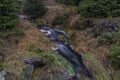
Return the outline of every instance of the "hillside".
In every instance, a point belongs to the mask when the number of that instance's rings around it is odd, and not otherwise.
[[[33,79],[30,80],[75,80],[74,75],[76,74],[75,73],[72,66],[67,59],[66,59],[59,54],[51,50],[51,47],[55,46],[56,43],[49,40],[49,38],[45,37],[45,34],[41,32],[38,28],[37,24],[47,25],[51,27],[52,28],[59,29],[65,31],[69,35],[70,41],[70,45],[73,45],[75,49],[78,53],[81,53],[83,57],[83,61],[86,67],[88,68],[95,78],[95,80],[119,80],[120,78],[119,65],[119,61],[117,64],[113,64],[110,60],[110,56],[108,56],[112,53],[118,53],[118,57],[117,57],[113,55],[112,58],[114,62],[114,56],[118,61],[119,59],[119,49],[120,38],[119,34],[120,28],[120,17],[116,17],[112,18],[111,17],[105,18],[92,18],[88,17],[88,18],[82,16],[77,10],[77,6],[70,5],[66,5],[62,3],[58,3],[53,0],[43,0],[43,4],[48,11],[42,17],[38,17],[38,18],[34,20],[30,18],[26,19],[21,19],[19,16],[17,24],[18,29],[17,31],[10,34],[3,34],[6,36],[2,38],[0,34],[0,80],[29,80],[31,79],[27,79],[28,75],[27,76],[26,65],[24,61],[25,58],[40,57],[41,57],[47,61],[45,65],[40,67],[35,68],[35,70],[33,73]],[[114,50],[113,49],[113,48],[118,46],[118,48]],[[117,65],[118,71],[116,68]],[[19,32],[19,34],[15,33]]]

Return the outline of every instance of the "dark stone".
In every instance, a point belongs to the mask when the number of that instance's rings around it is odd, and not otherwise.
[[[107,22],[103,22],[105,23],[101,24],[101,31],[105,30],[110,32],[114,32],[119,30],[118,27],[118,23],[116,22],[109,21]]]
[[[41,67],[45,65],[46,63],[47,65],[47,61],[41,57],[30,57],[32,58],[27,58],[23,59],[26,65],[26,72],[27,78],[26,76],[27,80],[31,80],[33,75],[33,72],[36,67]]]
[[[26,64],[30,64],[35,66],[36,67],[45,66],[43,65],[47,64],[47,61],[41,57],[30,57],[32,58],[27,58],[23,59]]]
[[[27,80],[31,80],[33,76],[33,72],[35,67],[33,66],[35,65],[30,64],[26,64],[26,70]]]
[[[5,58],[5,54],[1,52],[0,53],[0,63],[2,63],[3,62]]]

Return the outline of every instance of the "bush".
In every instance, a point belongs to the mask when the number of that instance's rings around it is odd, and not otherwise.
[[[113,46],[109,55],[110,59],[112,63],[112,66],[116,69],[120,69],[120,45],[116,45],[114,46]]]
[[[47,7],[46,9],[42,3],[42,0],[26,0],[26,2],[25,6],[24,11],[31,19],[35,19],[40,18],[47,12]]]
[[[110,53],[109,56],[112,63],[113,68],[118,69],[120,69],[120,32],[116,32],[118,33],[114,34],[113,38],[112,36],[113,45]]]
[[[7,39],[12,36],[13,36],[17,37],[15,38],[19,40],[20,38],[24,36],[24,31],[18,28],[14,28],[16,29],[12,29],[11,31],[4,32],[0,32],[0,38],[6,38]]]
[[[103,18],[110,17],[116,17],[120,16],[120,2],[117,0],[85,0],[81,1],[81,3],[79,5],[78,12],[82,14],[81,15],[85,16],[86,17],[97,17],[95,18],[99,17],[101,18],[102,16],[102,18],[105,17]]]
[[[81,0],[56,0],[56,2],[62,3],[66,5],[78,5]]]
[[[73,25],[73,29],[79,30],[83,31],[81,30],[85,30],[85,29],[94,27],[94,24],[92,19],[80,19],[76,21],[75,21]]]
[[[1,0],[0,3],[0,32],[3,32],[10,31],[15,28],[16,28],[17,18],[17,12],[19,7],[16,5],[18,5],[16,1],[17,0]]]
[[[55,19],[52,24],[53,26],[60,25],[64,27],[64,29],[67,25],[68,27],[68,22],[69,14],[67,13],[63,13],[62,15],[58,15]]]
[[[98,38],[98,43],[101,45],[105,44],[108,45],[112,44],[113,40],[112,41],[113,34],[109,32],[106,32],[106,33],[102,35],[99,37]]]
[[[19,38],[25,34],[23,32],[17,25],[18,20],[17,15],[18,10],[19,12],[19,7],[17,1],[18,0],[1,0],[0,3],[0,38],[7,38],[14,35],[15,36],[18,38]]]
[[[117,32],[113,37],[112,39],[114,44],[120,44],[120,32]]]
[[[35,20],[37,25],[46,25],[47,23],[44,19],[38,18]]]

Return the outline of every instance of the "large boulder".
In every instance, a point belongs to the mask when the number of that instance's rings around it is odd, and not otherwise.
[[[23,59],[25,63],[26,64],[30,64],[35,66],[36,67],[44,66],[47,62],[46,60],[41,57],[33,57],[29,58],[25,58]]]
[[[26,79],[29,80],[31,80],[33,76],[33,73],[36,67],[41,67],[45,65],[46,63],[47,65],[47,61],[41,57],[33,57],[29,58],[25,58],[23,59],[26,65],[26,77],[27,75]]]

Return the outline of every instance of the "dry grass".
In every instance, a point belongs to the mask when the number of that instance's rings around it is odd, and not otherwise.
[[[19,20],[19,25],[25,32],[25,36],[19,41],[18,45],[14,45],[14,43],[11,47],[5,48],[7,49],[7,53],[9,53],[5,61],[5,69],[8,69],[13,72],[18,76],[22,73],[22,68],[26,67],[25,66],[22,60],[25,57],[39,56],[40,55],[33,52],[31,52],[37,49],[44,50],[45,50],[49,52],[50,50],[50,46],[49,41],[45,38],[43,33],[42,33],[33,25],[28,21],[24,20]],[[85,31],[80,33],[79,32],[75,32],[75,36],[76,36],[74,40],[75,40],[75,44],[76,51],[84,53],[90,53],[96,55],[94,56],[93,56],[89,54],[85,54],[87,59],[86,59],[87,61],[85,62],[88,67],[94,69],[90,69],[95,72],[93,73],[96,74],[97,72],[96,78],[99,78],[96,80],[109,80],[108,73],[105,71],[109,71],[105,68],[109,68],[109,65],[104,62],[106,59],[106,57],[109,52],[109,47],[105,45],[101,46],[98,46],[97,39],[93,38],[91,38],[91,34],[84,33],[87,31]],[[52,22],[55,18],[57,15],[62,13],[69,8],[64,9],[66,8],[65,7],[56,3],[51,3],[51,0],[50,3],[45,3],[46,7],[50,9],[49,10],[45,16],[43,18],[49,23],[47,24],[52,24]],[[70,24],[71,25],[78,19],[79,15],[73,15],[68,19],[71,19]],[[43,73],[42,71],[38,69],[39,70],[34,73],[37,75],[39,74],[38,71],[40,71],[41,75]],[[106,65],[108,66],[103,66]],[[50,53],[52,53],[51,51]]]
[[[76,44],[76,49],[78,52],[87,53],[92,53],[96,55],[99,60],[105,60],[108,53],[109,53],[110,49],[107,45],[99,46],[98,45],[97,39],[91,37],[90,34],[86,34],[88,35],[81,33],[77,33],[76,38],[77,36],[76,40],[77,46]]]
[[[9,53],[6,58],[4,64],[5,64],[4,67],[5,65],[5,70],[8,70],[13,73],[18,77],[18,80],[20,79],[21,80],[21,77],[25,76],[24,71],[25,65],[23,61],[23,57],[24,58],[28,57],[41,56],[45,58],[49,61],[49,64],[43,68],[39,69],[36,69],[34,73],[34,80],[39,80],[40,77],[42,78],[46,78],[44,76],[39,76],[41,75],[39,74],[44,74],[45,76],[45,72],[47,76],[52,76],[51,80],[54,79],[53,73],[52,72],[53,70],[58,71],[58,75],[56,72],[55,75],[57,75],[60,79],[60,75],[62,77],[65,75],[62,75],[58,69],[59,68],[61,70],[66,70],[69,68],[64,67],[63,63],[64,62],[66,61],[62,58],[63,62],[62,62],[61,62],[58,60],[57,59],[61,57],[59,56],[60,57],[56,57],[56,54],[50,50],[50,46],[52,45],[54,45],[49,43],[49,39],[48,41],[46,37],[45,39],[43,32],[42,34],[34,25],[33,27],[29,21],[20,20],[21,25],[20,25],[23,29],[24,27],[25,36],[21,39],[20,40],[18,44],[19,45],[14,45],[14,44],[12,45],[16,48],[11,47],[7,48],[7,52]],[[42,52],[36,52],[37,49],[44,51]],[[67,65],[70,69],[71,70],[70,66],[68,66],[68,63]],[[68,72],[70,71],[67,72],[69,73],[72,71]],[[66,72],[68,71],[63,71]]]
[[[27,21],[23,20],[19,20],[19,21],[21,25],[18,26],[21,26],[23,29],[24,27],[25,35],[19,42],[18,45],[14,45],[14,43],[11,47],[7,48],[6,49],[8,54],[5,61],[6,66],[6,70],[7,69],[13,72],[17,75],[19,75],[21,73],[21,69],[26,66],[24,65],[22,59],[25,57],[37,56],[37,55],[33,53],[29,53],[26,51],[37,49],[45,50],[49,50],[50,46],[51,45],[47,44],[49,43],[43,40],[44,34],[39,31],[36,27],[31,25],[32,24]],[[14,48],[12,47],[13,45],[14,47]]]
[[[63,7],[64,6],[57,3],[53,2],[55,1],[49,0],[45,0],[44,2],[45,8],[46,6],[49,10],[48,11],[43,18],[48,22],[49,25],[50,23],[50,26],[57,15],[58,13],[62,13],[64,9]]]

